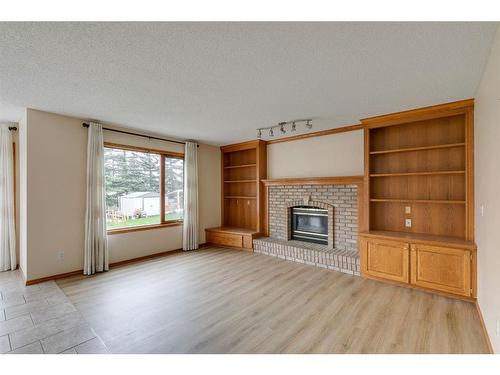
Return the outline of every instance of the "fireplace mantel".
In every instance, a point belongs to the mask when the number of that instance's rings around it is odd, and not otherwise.
[[[338,184],[355,185],[362,185],[363,183],[364,176],[334,176],[330,177],[316,177],[294,178],[268,179],[261,180],[265,186],[280,185],[333,185]]]

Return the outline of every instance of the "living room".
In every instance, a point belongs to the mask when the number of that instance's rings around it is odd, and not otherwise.
[[[496,164],[500,89],[500,32],[495,21],[425,22],[409,22],[197,22],[0,22],[0,110],[1,132],[0,165],[0,352],[8,354],[109,354],[214,354],[492,354],[500,352],[500,297],[496,238],[500,221],[496,190],[500,174]]]

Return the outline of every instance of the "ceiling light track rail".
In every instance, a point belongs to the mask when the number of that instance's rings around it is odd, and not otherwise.
[[[275,133],[275,130],[279,130],[282,134],[286,134],[288,126],[291,132],[295,132],[297,128],[297,125],[304,124],[309,131],[312,127],[312,119],[298,119],[295,120],[280,122],[276,125],[271,126],[267,127],[257,128],[257,138],[261,139],[265,131],[269,131],[269,137],[273,137]]]

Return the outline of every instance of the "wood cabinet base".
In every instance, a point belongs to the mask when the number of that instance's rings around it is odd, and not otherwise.
[[[240,248],[244,250],[253,251],[253,239],[259,236],[258,232],[242,228],[230,227],[219,227],[217,228],[212,228],[206,229],[206,242],[214,245],[226,247],[236,248]]]
[[[476,296],[476,258],[476,247],[472,242],[452,240],[435,236],[429,236],[409,235],[405,237],[400,234],[392,236],[388,233],[369,233],[362,233],[360,237],[361,259],[361,268],[363,276],[383,281],[395,282],[402,285],[468,300],[474,300]]]

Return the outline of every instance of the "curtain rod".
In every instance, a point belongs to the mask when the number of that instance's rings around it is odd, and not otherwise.
[[[147,138],[151,140],[151,139],[180,144],[185,144],[186,142],[168,139],[151,136],[147,135],[130,132],[126,131],[109,128],[103,127],[102,129],[104,130],[130,135]],[[90,124],[86,123],[82,123],[82,127],[88,128]],[[199,147],[199,145],[196,146]]]

